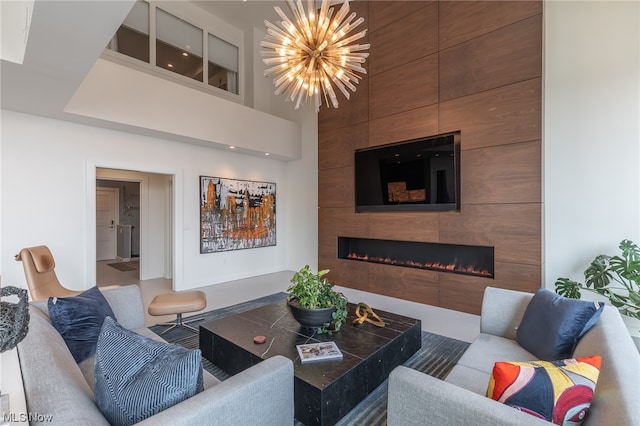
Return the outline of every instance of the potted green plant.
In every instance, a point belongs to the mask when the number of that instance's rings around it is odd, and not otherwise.
[[[621,256],[597,255],[588,268],[584,271],[585,283],[576,282],[567,278],[558,278],[555,284],[556,292],[563,296],[571,298],[581,298],[581,289],[596,293],[607,298],[623,315],[640,320],[640,248],[630,240],[623,240],[620,244]]]
[[[330,270],[321,270],[314,274],[307,264],[301,269],[295,273],[291,280],[291,284],[287,290],[289,294],[288,303],[294,318],[304,326],[314,328],[320,333],[326,333],[330,334],[339,331],[347,316],[347,298],[341,293],[334,290],[334,285],[325,276]]]

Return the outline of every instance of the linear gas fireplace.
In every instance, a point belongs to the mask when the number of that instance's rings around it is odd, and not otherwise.
[[[494,247],[403,241],[342,237],[338,237],[338,258],[407,267],[477,276],[490,278],[494,278]]]

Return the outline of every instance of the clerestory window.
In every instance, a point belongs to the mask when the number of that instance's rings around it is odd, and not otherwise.
[[[154,4],[142,0],[138,0],[108,45],[108,49],[171,72],[202,84],[205,87],[214,88],[237,95],[239,94],[239,47],[202,27],[186,21]]]

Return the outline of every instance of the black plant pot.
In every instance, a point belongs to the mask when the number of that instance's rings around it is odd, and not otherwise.
[[[287,302],[293,316],[303,327],[314,328],[321,328],[325,323],[329,323],[333,321],[333,312],[335,312],[335,307],[326,308],[310,309],[302,307],[296,299],[289,299]]]

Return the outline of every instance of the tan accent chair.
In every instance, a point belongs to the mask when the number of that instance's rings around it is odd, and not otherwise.
[[[173,315],[177,315],[175,322],[157,324],[160,325],[166,325],[170,327],[162,331],[160,335],[164,334],[177,327],[185,328],[197,332],[198,330],[190,325],[182,319],[182,314],[199,311],[205,308],[207,303],[205,293],[197,290],[185,291],[166,293],[155,296],[148,308],[149,314],[153,316]]]
[[[23,248],[15,257],[15,261],[22,261],[25,275],[31,297],[34,301],[46,299],[50,297],[61,297],[72,296],[80,293],[80,291],[73,291],[62,286],[55,273],[55,262],[51,252],[47,246],[42,245],[28,248]]]

